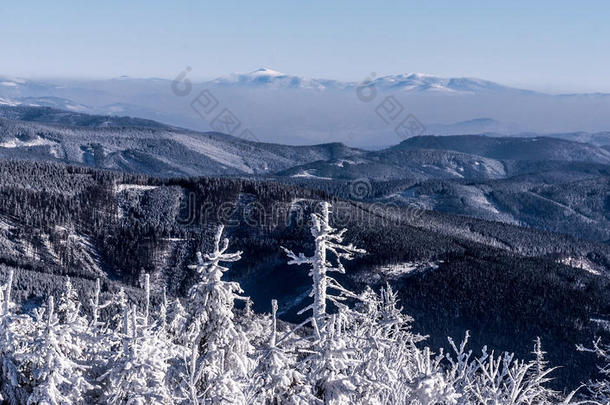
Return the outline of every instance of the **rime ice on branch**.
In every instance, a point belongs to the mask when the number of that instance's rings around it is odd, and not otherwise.
[[[244,387],[252,365],[248,355],[253,349],[246,335],[234,322],[234,303],[236,299],[244,300],[248,299],[237,294],[243,292],[238,283],[222,281],[222,274],[229,269],[219,263],[224,262],[235,262],[241,259],[241,252],[227,253],[229,242],[227,238],[221,239],[224,227],[220,225],[215,236],[213,251],[204,255],[197,253],[198,264],[190,267],[197,271],[200,280],[189,289],[190,302],[193,312],[193,316],[190,331],[191,358],[189,362],[189,366],[186,391],[191,393],[196,390],[205,391],[205,403],[245,403]],[[191,398],[194,402],[199,398]]]
[[[245,300],[248,298],[239,296],[233,293],[241,293],[242,291],[238,283],[221,281],[222,275],[229,269],[220,264],[222,261],[226,263],[240,261],[242,252],[227,253],[229,242],[228,238],[222,239],[222,234],[224,229],[224,225],[219,225],[214,240],[214,249],[211,253],[201,254],[201,252],[197,252],[197,259],[198,263],[189,267],[197,272],[199,279],[189,290],[189,297],[194,310],[194,317],[199,327],[203,326],[209,318],[208,307],[210,298],[214,298],[221,299],[223,304],[230,304],[232,310],[234,299],[240,299]]]
[[[312,291],[310,295],[315,300],[311,305],[303,309],[300,313],[313,309],[313,320],[318,327],[322,326],[325,321],[327,300],[336,304],[348,297],[356,297],[353,293],[341,286],[338,281],[327,274],[331,272],[346,273],[341,260],[352,260],[355,254],[363,254],[367,251],[355,247],[351,244],[347,245],[343,244],[343,236],[347,229],[343,229],[338,231],[330,226],[329,215],[331,204],[327,202],[321,202],[321,213],[313,213],[311,216],[313,224],[311,228],[311,232],[315,240],[315,250],[313,256],[307,257],[301,252],[298,256],[293,252],[283,247],[282,248],[291,260],[287,263],[296,265],[307,264],[311,266],[310,275],[313,281]],[[328,294],[328,289],[333,289],[337,291],[337,295]],[[334,262],[330,260],[330,255],[334,256]]]

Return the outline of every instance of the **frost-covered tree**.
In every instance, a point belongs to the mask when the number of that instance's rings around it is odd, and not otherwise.
[[[149,323],[150,309],[150,292],[151,294],[150,285],[150,275],[149,273],[145,273],[143,279],[145,298],[145,307],[143,317],[143,322],[146,327]]]
[[[18,353],[16,356],[29,379],[28,384],[32,390],[27,400],[27,404],[42,404],[49,405],[85,403],[86,392],[93,387],[86,380],[84,374],[87,368],[70,358],[68,354],[77,355],[82,351],[71,335],[72,331],[70,327],[61,323],[55,309],[52,295],[48,301],[47,307],[36,312],[35,327],[36,334],[25,352]]]
[[[74,352],[68,353],[72,358],[82,360],[84,350],[92,341],[91,337],[86,333],[89,322],[86,317],[81,312],[81,306],[78,294],[74,288],[69,277],[66,277],[64,288],[58,301],[57,315],[60,323],[65,331],[66,339],[71,339],[72,341],[70,346]]]
[[[185,342],[185,337],[187,329],[188,319],[189,315],[179,298],[175,298],[167,304],[166,315],[166,327],[171,336],[173,336],[176,342],[183,343]]]
[[[472,357],[472,351],[466,351],[468,333],[465,338],[459,346],[449,339],[454,355],[441,353],[434,357],[428,348],[418,352],[415,364],[420,376],[414,379],[412,396],[418,398],[437,398],[450,394],[455,404],[487,403],[498,404],[546,404],[569,403],[574,393],[564,398],[547,386],[553,368],[546,367],[542,349],[538,339],[534,347],[535,358],[529,362],[514,358],[514,354],[505,352],[497,355],[483,347],[480,357]]]
[[[234,304],[237,299],[246,300],[238,294],[243,292],[238,283],[223,281],[222,274],[229,269],[220,264],[224,262],[234,262],[240,260],[242,252],[228,253],[229,240],[222,237],[224,227],[220,224],[215,235],[213,251],[204,255],[197,253],[198,264],[190,267],[197,272],[198,280],[189,290],[190,306],[192,310],[192,319],[189,332],[191,339],[190,343],[191,355],[188,365],[187,391],[193,392],[194,384],[198,391],[204,392],[206,401],[212,403],[245,403],[244,385],[252,365],[249,355],[253,350],[245,333],[234,322]]]
[[[101,311],[112,304],[111,300],[102,303],[100,302],[101,290],[101,283],[99,278],[97,277],[94,291],[93,296],[90,300],[90,304],[92,316],[92,319],[90,325],[90,329],[94,335],[96,335],[100,327],[104,325],[100,320],[100,315]]]
[[[355,247],[351,244],[343,244],[343,237],[347,229],[337,230],[331,227],[329,216],[331,204],[327,202],[321,202],[321,213],[315,213],[311,214],[312,224],[311,231],[315,244],[313,256],[307,257],[301,252],[298,256],[292,251],[282,247],[290,259],[288,264],[302,265],[303,264],[311,266],[309,274],[312,278],[313,284],[310,295],[313,299],[313,303],[301,311],[301,313],[311,309],[313,313],[314,327],[321,328],[326,320],[327,308],[327,301],[339,303],[349,297],[356,297],[353,293],[341,286],[338,281],[329,275],[330,272],[346,273],[342,260],[352,260],[355,254],[363,254],[367,251]],[[336,295],[329,293],[329,289],[336,290]]]
[[[291,340],[286,340],[284,343],[287,348],[282,347],[282,342],[278,342],[277,319],[277,301],[272,299],[272,324],[267,343],[260,352],[260,356],[253,380],[254,391],[250,402],[268,405],[293,404],[309,404],[322,403],[319,399],[314,396],[312,387],[309,383],[307,376],[302,373],[298,366],[296,348]]]
[[[130,310],[126,307],[124,311],[121,347],[117,347],[116,353],[111,360],[109,370],[100,378],[104,383],[103,402],[117,404],[173,404],[172,395],[166,383],[166,376],[168,368],[169,349],[165,340],[151,326],[141,324],[135,306]],[[145,315],[140,318],[145,320]]]
[[[9,273],[7,281],[4,285],[0,286],[0,316],[5,316],[10,314],[14,306],[14,304],[11,299],[11,294],[12,286],[14,275],[14,271],[12,268]]]
[[[70,322],[80,316],[80,305],[78,293],[74,288],[69,277],[66,277],[64,287],[58,300],[57,313],[60,322]]]
[[[610,346],[602,342],[601,338],[597,338],[593,343],[592,348],[588,348],[582,345],[578,345],[577,350],[594,353],[603,361],[602,365],[598,366],[599,372],[604,378],[593,381],[589,381],[586,387],[593,398],[600,403],[606,404],[610,402]]]
[[[309,376],[317,396],[327,404],[338,405],[348,405],[354,402],[357,395],[357,388],[360,378],[355,372],[358,362],[354,350],[349,344],[349,339],[346,339],[344,322],[346,318],[340,309],[338,314],[333,314],[324,325],[324,331],[318,341],[314,343],[315,352],[309,361],[311,365]]]
[[[467,347],[468,335],[458,346],[450,338],[451,351],[434,353],[411,328],[413,321],[400,307],[397,294],[388,284],[378,292],[366,287],[359,295],[344,288],[328,274],[333,271],[344,272],[342,262],[363,251],[343,242],[345,230],[337,231],[329,225],[330,204],[324,203],[320,213],[312,215],[312,231],[316,248],[312,258],[287,251],[291,264],[307,264],[311,266],[313,304],[305,309],[313,309],[313,315],[297,326],[278,321],[278,304],[273,300],[271,315],[254,314],[250,300],[241,296],[240,284],[221,280],[228,269],[222,265],[240,260],[241,252],[228,253],[229,241],[222,237],[223,226],[216,231],[212,252],[197,255],[196,280],[183,307],[181,299],[164,296],[157,311],[151,304],[149,276],[143,276],[144,297],[141,307],[129,303],[124,290],[112,295],[109,301],[102,302],[100,281],[91,289],[89,311],[83,314],[78,295],[68,278],[55,308],[52,296],[44,307],[22,313],[11,301],[12,271],[0,291],[0,351],[2,372],[0,376],[1,400],[12,405],[27,403],[55,404],[78,403],[149,404],[245,404],[268,405],[291,404],[366,404],[521,405],[569,403],[575,395],[562,396],[548,387],[553,369],[548,366],[539,339],[535,343],[532,360],[524,361],[509,353],[496,354],[485,347],[477,357]],[[607,362],[601,369],[604,379],[588,384],[592,403],[610,403],[610,350],[598,340],[591,350]],[[235,310],[235,301],[246,299],[245,311]],[[337,307],[332,311],[326,311],[331,302]]]
[[[120,332],[123,330],[123,322],[125,310],[129,305],[129,300],[126,293],[125,294],[124,288],[120,288],[118,292],[112,294],[110,309],[112,315],[111,315],[109,324],[105,325],[108,327],[113,327]]]
[[[411,382],[411,378],[414,373],[412,365],[414,354],[418,349],[415,344],[425,339],[423,337],[412,333],[410,329],[413,319],[401,312],[396,294],[388,285],[378,294],[368,287],[360,296],[353,311],[346,312],[350,316],[346,321],[347,328],[343,338],[348,341],[347,345],[353,350],[353,358],[357,360],[354,373],[358,378],[357,390],[358,396],[368,403],[377,404],[401,402]]]
[[[15,357],[15,353],[19,351],[19,346],[27,342],[31,329],[31,323],[27,317],[19,317],[14,314],[14,304],[11,298],[11,293],[14,274],[14,270],[11,269],[8,276],[6,283],[0,287],[0,365],[1,369],[0,384],[0,399],[12,404],[17,404],[26,400],[24,394],[19,388],[19,381],[21,377]]]
[[[167,322],[168,302],[165,288],[163,288],[162,301],[159,310],[158,319],[159,325],[161,329],[164,333],[167,333]]]

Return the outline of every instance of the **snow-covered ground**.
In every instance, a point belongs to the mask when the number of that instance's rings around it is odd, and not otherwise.
[[[597,275],[601,275],[601,272],[595,269],[594,265],[588,260],[584,258],[576,258],[568,256],[557,261],[568,266],[584,270],[592,274]]]
[[[315,170],[313,169],[309,170],[305,170],[291,176],[291,177],[296,178],[306,178],[322,180],[332,180],[332,178],[318,176],[312,173],[312,170]]]
[[[377,271],[382,273],[388,277],[393,278],[399,278],[407,275],[411,275],[417,273],[436,270],[443,261],[439,260],[440,261],[427,262],[429,261],[413,262],[407,262],[395,264],[390,264],[378,267]]]
[[[55,143],[46,139],[40,137],[36,137],[35,139],[24,141],[22,141],[16,138],[4,141],[0,143],[0,147],[6,148],[29,147],[33,146],[50,145],[54,145]]]
[[[157,188],[158,186],[141,185],[133,184],[119,184],[117,185],[116,186],[116,192],[120,192],[128,190],[142,191],[153,190]]]

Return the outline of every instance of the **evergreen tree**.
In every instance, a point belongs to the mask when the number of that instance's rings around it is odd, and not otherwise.
[[[312,318],[315,328],[321,328],[326,320],[327,310],[327,300],[337,304],[349,297],[355,297],[355,294],[342,287],[337,280],[327,274],[331,272],[345,273],[345,269],[341,260],[352,260],[355,253],[362,254],[367,252],[362,249],[358,249],[351,244],[347,245],[343,244],[343,236],[347,229],[338,231],[330,226],[329,212],[332,205],[327,202],[321,202],[321,213],[313,213],[311,217],[313,224],[311,228],[311,232],[315,242],[314,256],[306,257],[302,252],[298,256],[291,251],[282,247],[290,259],[288,263],[297,265],[306,264],[312,266],[309,274],[312,278],[313,284],[310,296],[313,297],[313,303],[301,311],[301,313],[310,309],[314,312]],[[336,290],[338,295],[329,294],[328,289]],[[334,264],[331,260],[332,255],[335,259]]]
[[[173,404],[171,393],[166,384],[166,377],[169,366],[168,360],[170,356],[167,343],[151,326],[139,324],[137,311],[135,307],[130,310],[126,307],[124,311],[121,349],[117,348],[116,353],[111,360],[109,369],[101,378],[105,383],[104,402],[116,404]],[[144,315],[141,319],[145,319]]]
[[[92,388],[85,378],[86,367],[78,364],[67,354],[78,355],[83,351],[71,334],[72,332],[70,326],[61,323],[55,310],[53,297],[51,296],[45,309],[37,312],[35,322],[35,335],[27,351],[16,356],[26,371],[32,391],[27,400],[27,404],[39,404],[52,405],[85,403],[86,392]],[[70,317],[75,316],[67,313]]]
[[[288,346],[288,350],[284,349],[278,342],[277,329],[277,300],[272,300],[272,325],[267,344],[263,347],[254,378],[255,391],[253,396],[256,403],[268,405],[293,404],[310,404],[323,403],[314,396],[312,387],[309,383],[306,376],[299,369],[297,365],[297,353],[289,351],[295,347]],[[288,340],[286,344],[293,343]]]
[[[242,292],[238,283],[222,281],[222,275],[228,269],[219,263],[224,262],[234,262],[240,260],[242,252],[227,253],[229,243],[228,239],[222,237],[224,227],[220,224],[215,235],[213,252],[204,255],[197,253],[198,264],[190,267],[195,269],[199,279],[189,290],[189,295],[193,316],[190,327],[191,343],[191,358],[189,362],[189,387],[188,391],[192,392],[194,385],[205,393],[205,400],[215,404],[228,403],[245,403],[245,383],[252,365],[248,355],[254,351],[246,335],[234,322],[234,304],[236,299],[246,300],[237,294]]]

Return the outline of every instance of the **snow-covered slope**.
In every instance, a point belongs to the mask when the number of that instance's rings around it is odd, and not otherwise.
[[[371,83],[380,88],[404,91],[425,92],[464,93],[474,94],[475,93],[489,93],[493,92],[500,93],[525,91],[505,86],[489,81],[480,79],[459,77],[453,78],[443,78],[431,75],[419,73],[411,73],[409,74],[402,74],[383,76],[371,81]]]
[[[203,133],[174,128],[155,123],[147,126],[148,121],[136,119],[57,114],[44,110],[43,119],[48,116],[52,123],[13,121],[0,118],[0,157],[30,160],[47,160],[163,176],[191,176],[271,173],[309,162],[360,155],[362,151],[336,143],[306,146],[291,146],[254,142],[220,133]],[[79,124],[83,126],[66,126],[54,124]]]
[[[264,86],[275,88],[292,88],[317,90],[340,89],[347,87],[350,84],[334,80],[309,78],[294,75],[290,75],[266,68],[260,68],[255,71],[243,74],[233,74],[226,77],[222,77],[212,80],[209,84],[221,86],[230,86],[234,87],[243,86],[255,86],[259,87]]]
[[[295,88],[321,90],[344,89],[353,89],[363,85],[372,85],[384,90],[392,90],[422,92],[469,93],[467,94],[497,92],[529,92],[526,90],[521,90],[501,85],[490,81],[473,78],[456,77],[452,78],[443,78],[432,75],[420,73],[397,74],[383,76],[376,78],[368,78],[360,82],[356,81],[341,81],[328,79],[310,78],[282,73],[268,68],[260,68],[255,71],[243,74],[234,74],[212,80],[210,84],[229,86],[266,86],[278,88]]]

